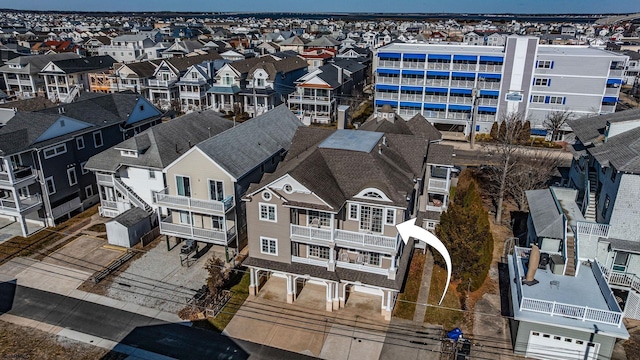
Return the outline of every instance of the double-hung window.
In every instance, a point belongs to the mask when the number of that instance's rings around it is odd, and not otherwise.
[[[276,208],[276,206],[271,204],[259,203],[260,209],[260,220],[265,221],[277,222]]]
[[[93,136],[94,146],[96,148],[102,147],[104,143],[103,142],[102,132],[100,131],[95,131],[97,132],[93,132]]]
[[[309,213],[309,217],[308,221],[310,226],[326,227],[330,227],[331,220],[331,216],[329,213],[310,210]]]
[[[272,255],[276,255],[278,254],[277,249],[277,239],[270,238],[264,237],[260,237],[261,243],[261,253],[266,254]]]
[[[67,173],[68,177],[69,185],[72,186],[77,184],[77,178],[76,174],[75,167],[74,167],[67,169]]]
[[[188,211],[179,211],[179,220],[181,224],[191,225],[191,217]]]
[[[209,180],[209,185],[210,199],[213,200],[220,201],[224,200],[223,182],[214,180]]]
[[[177,192],[178,195],[183,196],[189,197],[191,196],[190,185],[190,179],[189,177],[181,176],[176,176],[176,180]]]
[[[329,259],[330,255],[329,253],[330,249],[327,247],[320,246],[314,245],[309,245],[309,257],[317,258],[322,259]]]

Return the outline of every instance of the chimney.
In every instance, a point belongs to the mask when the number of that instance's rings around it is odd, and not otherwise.
[[[338,67],[338,83],[341,84],[343,83],[343,69],[340,67]]]

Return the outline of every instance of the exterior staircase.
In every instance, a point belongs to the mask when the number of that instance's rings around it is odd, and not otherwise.
[[[585,212],[584,216],[587,221],[596,222],[596,203],[597,181],[597,177],[595,171],[590,169],[589,174],[589,185],[588,202],[588,206]]]
[[[118,177],[114,177],[114,184],[116,189],[127,196],[134,205],[143,209],[150,215],[154,212],[154,208],[150,205],[139,196]]]
[[[567,234],[566,241],[566,256],[567,256],[566,260],[567,264],[564,276],[575,276],[575,255],[576,257],[575,250],[575,240],[573,235]]]

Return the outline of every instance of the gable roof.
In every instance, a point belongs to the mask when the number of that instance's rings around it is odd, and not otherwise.
[[[198,112],[190,113],[152,127],[90,158],[86,163],[85,168],[96,171],[102,171],[115,172],[120,166],[125,165],[147,168],[163,169],[196,144],[210,137],[234,127],[232,122],[219,116],[217,112],[210,110]],[[119,149],[139,150],[138,157],[122,157]]]
[[[526,191],[526,195],[529,206],[530,215],[534,225],[537,236],[558,239],[564,239],[564,221],[561,213],[551,192],[551,189],[547,189],[531,190]]]
[[[0,67],[0,72],[4,72],[26,74],[35,74],[39,72],[50,62],[55,60],[74,59],[78,59],[82,57],[75,53],[54,53],[52,54],[22,56],[12,59],[6,61],[4,66]],[[22,68],[10,68],[10,64],[16,65],[17,64],[22,65]]]
[[[442,140],[442,134],[427,120],[420,114],[418,114],[406,121],[395,114],[393,122],[380,116],[372,117],[363,123],[359,128],[361,130],[389,133],[411,135],[420,136],[430,141],[437,141]]]
[[[599,163],[605,167],[612,166],[619,171],[636,174],[640,174],[640,127],[638,127],[608,138],[606,142],[593,148],[588,149],[589,153],[594,156]]]
[[[244,122],[226,131],[199,143],[196,147],[234,177],[239,179],[278,152],[289,149],[295,130],[304,124],[283,104],[259,116]]]
[[[94,70],[107,68],[111,68],[116,61],[112,57],[108,55],[102,55],[104,56],[99,56],[84,58],[73,58],[61,60],[50,61],[63,72],[67,74]]]

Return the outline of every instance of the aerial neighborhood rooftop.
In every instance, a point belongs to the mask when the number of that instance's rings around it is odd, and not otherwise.
[[[456,358],[635,359],[640,343],[640,26],[634,18],[560,18],[552,20],[481,18],[276,17],[214,14],[70,14],[1,10],[0,23],[0,248],[0,292],[11,285],[11,307],[0,307],[0,322],[43,329],[91,348],[100,340],[99,350],[175,358],[258,353],[266,345],[277,359],[300,354],[328,359]],[[81,313],[52,298],[60,295],[127,319],[129,336],[86,328],[48,318],[24,310],[35,290],[51,312]],[[189,351],[145,341],[151,319],[194,342]],[[400,231],[410,225],[410,237]]]

